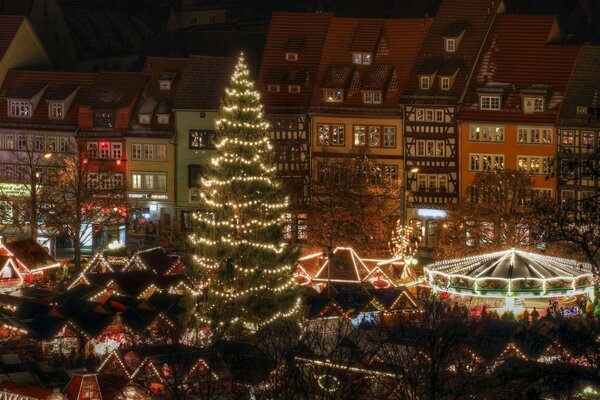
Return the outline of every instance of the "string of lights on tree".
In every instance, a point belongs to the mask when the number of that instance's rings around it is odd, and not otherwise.
[[[237,63],[225,94],[217,123],[218,135],[215,154],[207,166],[200,181],[201,188],[200,199],[202,212],[196,212],[192,220],[193,231],[188,238],[194,249],[194,272],[202,283],[202,300],[196,309],[195,328],[234,336],[240,327],[256,330],[280,318],[290,317],[299,311],[301,303],[293,276],[295,250],[284,241],[282,234],[289,202],[277,181],[271,158],[273,152],[268,131],[269,124],[263,119],[263,108],[242,54]]]

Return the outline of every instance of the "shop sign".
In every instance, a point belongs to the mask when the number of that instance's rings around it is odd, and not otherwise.
[[[30,191],[27,185],[23,184],[13,183],[0,183],[0,193],[7,197],[25,197],[30,196]]]
[[[166,200],[168,199],[168,195],[162,194],[154,194],[134,193],[130,193],[129,192],[128,197],[134,199],[147,199],[162,200]]]

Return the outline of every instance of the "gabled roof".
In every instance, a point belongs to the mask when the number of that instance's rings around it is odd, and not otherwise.
[[[356,115],[397,115],[399,111],[399,96],[404,90],[410,72],[413,68],[423,41],[432,23],[432,19],[366,19],[333,17],[330,22],[316,79],[317,85],[312,95],[311,109],[316,112],[349,113]],[[324,101],[323,89],[345,89],[343,103],[329,103]],[[364,104],[362,90],[374,90],[382,92],[382,104]],[[353,64],[353,56],[355,52],[364,53],[371,53],[371,61],[369,65]]]
[[[559,118],[559,123],[563,126],[600,127],[600,46],[582,46],[579,53],[562,106]],[[587,107],[587,112],[583,114],[577,113],[577,107]]]
[[[169,270],[177,260],[174,259],[168,255],[164,248],[160,247],[138,251],[132,257],[129,264],[125,269],[125,271],[131,271],[140,268],[152,271],[159,275],[162,275],[169,271]]]
[[[94,82],[86,96],[81,101],[81,105],[95,109],[103,109],[114,110],[119,108],[132,107],[135,100],[140,97],[148,80],[148,76],[142,73],[134,72],[103,72],[98,74]]]
[[[268,113],[288,109],[300,110],[308,108],[322,52],[325,37],[332,14],[326,13],[290,13],[274,12],[272,15],[259,74],[258,88],[262,95],[262,100]],[[279,92],[268,92],[267,84],[278,84],[282,85],[297,84],[302,84],[300,93],[289,93],[287,87],[282,87]],[[294,61],[286,61],[285,52],[298,52],[298,59]],[[290,81],[289,77],[292,71],[297,71],[296,76],[303,75],[302,83],[297,80]]]
[[[425,103],[440,102],[446,104],[450,104],[458,102],[466,88],[467,80],[477,58],[478,53],[485,39],[489,27],[498,9],[503,6],[502,1],[492,0],[443,0],[438,9],[430,30],[424,42],[406,86],[406,90],[401,100],[402,103]],[[463,61],[463,65],[456,77],[450,90],[441,90],[437,80],[431,83],[429,90],[420,90],[418,77],[424,70],[431,69],[435,66],[440,67],[449,62],[454,62],[458,60]],[[457,34],[464,26],[464,33],[455,52],[445,52],[443,37]]]
[[[36,386],[26,386],[18,384],[8,381],[2,381],[0,384],[0,392],[8,393],[7,397],[13,395],[19,395],[14,397],[23,398],[41,400],[51,399],[55,391],[49,388],[44,388]]]
[[[370,272],[356,253],[350,248],[345,248],[339,247],[334,250],[332,256],[328,259],[323,259],[320,269],[313,279],[319,280],[328,280],[328,276],[331,281],[354,282],[362,282],[363,280]]]
[[[0,98],[29,99],[39,92],[44,90],[41,98],[31,118],[8,117],[8,108],[4,99],[0,100],[5,104],[0,104],[0,123],[7,123],[24,125],[31,124],[43,124],[51,127],[74,130],[77,123],[78,108],[82,98],[87,94],[98,74],[92,73],[61,72],[31,71],[21,70],[9,70],[0,90]],[[65,105],[64,119],[51,119],[48,101],[64,101],[69,95],[74,95],[72,102]]]
[[[19,28],[24,20],[24,16],[14,15],[0,15],[0,62],[4,55],[10,46]]]
[[[180,110],[218,110],[227,85],[235,64],[235,59],[230,57],[191,56],[185,69],[178,93],[174,102],[173,108]]]
[[[52,257],[48,253],[42,246],[32,239],[24,239],[5,243],[2,245],[13,255],[31,272],[48,268],[58,267],[59,263]]]
[[[579,46],[548,43],[548,38],[555,23],[554,16],[504,15],[500,15],[496,19],[482,53],[481,59],[476,69],[458,118],[462,120],[493,121],[509,121],[529,123],[544,123],[553,124],[557,118],[579,50]],[[502,98],[501,110],[480,111],[478,90],[497,82],[507,83]],[[523,110],[523,97],[524,93],[537,94],[545,99],[544,111],[525,114]]]

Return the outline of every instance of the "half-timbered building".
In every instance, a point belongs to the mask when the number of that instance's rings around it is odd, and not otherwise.
[[[448,204],[457,203],[459,195],[459,164],[458,134],[456,114],[463,101],[464,96],[486,38],[497,15],[505,10],[503,3],[495,0],[443,0],[420,51],[400,102],[404,109],[405,162],[407,185],[411,195],[405,199],[410,201],[410,222],[424,233],[422,247],[432,247],[436,246],[437,218],[444,216],[443,210]]]

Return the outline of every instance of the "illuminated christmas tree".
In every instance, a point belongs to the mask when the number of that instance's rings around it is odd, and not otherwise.
[[[392,233],[392,237],[390,243],[390,250],[393,257],[406,259],[414,257],[418,249],[418,245],[420,241],[420,237],[417,229],[411,226],[402,225],[399,221]]]
[[[275,168],[270,164],[273,151],[258,93],[249,77],[243,54],[239,59],[226,92],[217,122],[218,136],[215,154],[201,179],[201,201],[203,212],[196,213],[193,220],[194,229],[190,241],[195,247],[194,268],[204,286],[202,298],[198,305],[196,318],[204,332],[208,330],[213,340],[225,336],[236,336],[248,330],[254,331],[279,318],[294,316],[300,307],[300,299],[293,277],[293,266],[297,257],[295,249],[283,240],[283,225],[289,203],[276,179]]]

